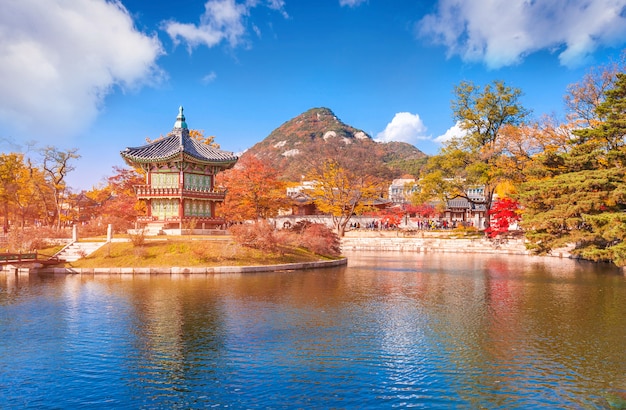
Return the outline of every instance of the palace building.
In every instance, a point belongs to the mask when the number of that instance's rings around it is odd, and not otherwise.
[[[214,229],[225,223],[224,219],[216,215],[216,206],[224,201],[225,193],[216,189],[214,178],[220,172],[234,166],[238,159],[232,152],[223,151],[191,137],[181,106],[173,129],[167,136],[142,146],[127,148],[120,153],[128,165],[142,168],[146,174],[146,184],[135,187],[138,198],[146,202],[147,208],[147,215],[139,218],[138,222],[152,231],[181,230],[186,227]]]

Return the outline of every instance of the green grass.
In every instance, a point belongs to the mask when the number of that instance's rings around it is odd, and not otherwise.
[[[271,253],[242,247],[229,240],[193,240],[181,238],[177,239],[150,240],[138,247],[129,242],[120,242],[108,243],[92,254],[75,262],[65,264],[66,267],[85,268],[112,267],[161,267],[242,266],[265,265],[317,261],[325,258],[302,249],[283,247],[280,252]]]

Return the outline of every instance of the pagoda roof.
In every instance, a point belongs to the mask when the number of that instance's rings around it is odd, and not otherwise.
[[[139,147],[129,147],[120,153],[127,163],[131,164],[136,163],[142,163],[161,162],[185,158],[187,160],[203,163],[216,163],[220,164],[233,165],[239,159],[231,152],[223,151],[190,137],[185,120],[182,107],[180,107],[178,116],[173,130],[165,137]]]

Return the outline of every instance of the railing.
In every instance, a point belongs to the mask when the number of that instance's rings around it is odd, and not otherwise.
[[[169,216],[164,219],[160,219],[156,216],[139,216],[137,219],[138,222],[148,223],[151,222],[170,222],[174,223],[181,222],[181,218],[177,216]],[[224,223],[225,219],[221,217],[213,217],[191,216],[186,216],[182,218],[183,223],[184,222],[195,220],[200,223],[204,222],[208,222],[220,224]]]
[[[200,195],[212,199],[223,200],[225,196],[225,192],[216,190],[183,188],[177,187],[153,187],[149,185],[136,185],[134,188],[138,197],[178,197],[187,195],[194,196]]]
[[[27,262],[33,262],[37,260],[37,252],[32,253],[0,253],[0,264],[16,263]]]

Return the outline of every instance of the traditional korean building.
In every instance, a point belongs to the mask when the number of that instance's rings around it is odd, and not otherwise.
[[[217,149],[190,137],[182,107],[181,106],[173,130],[165,137],[143,146],[126,148],[121,154],[127,164],[143,169],[146,173],[146,185],[136,186],[136,192],[139,199],[147,202],[147,216],[140,218],[138,222],[149,225],[151,230],[182,229],[193,224],[198,229],[213,229],[224,223],[224,219],[216,215],[216,206],[224,200],[225,193],[216,190],[214,179],[218,173],[234,166],[238,159],[233,153]]]

